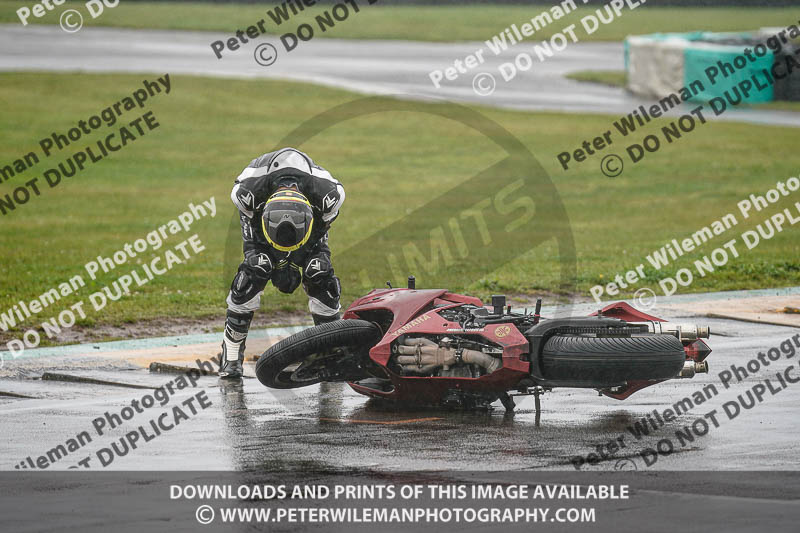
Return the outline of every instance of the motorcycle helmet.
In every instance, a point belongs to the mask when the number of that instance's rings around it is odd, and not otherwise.
[[[262,223],[264,234],[267,240],[275,249],[285,252],[289,252],[299,249],[307,242],[311,234],[313,226],[313,211],[310,203],[304,195],[295,189],[291,188],[282,188],[275,192],[267,201],[263,210]]]

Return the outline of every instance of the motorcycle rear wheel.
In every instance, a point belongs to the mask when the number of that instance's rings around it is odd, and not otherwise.
[[[682,344],[676,337],[669,335],[655,335],[624,337],[607,337],[561,336],[557,335],[547,340],[542,353],[542,371],[545,378],[552,380],[577,381],[593,381],[599,386],[635,380],[663,380],[673,378],[680,372],[686,359]]]
[[[308,386],[324,381],[332,382],[353,380],[364,376],[358,374],[361,360],[369,349],[376,344],[383,334],[376,324],[361,320],[347,320],[336,321],[309,328],[282,340],[271,347],[262,354],[256,364],[255,371],[259,381],[267,387],[279,389],[288,389]]]

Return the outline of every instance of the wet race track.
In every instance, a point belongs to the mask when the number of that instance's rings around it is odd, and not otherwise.
[[[620,402],[588,390],[560,389],[543,395],[541,421],[537,428],[533,397],[518,397],[516,412],[507,415],[498,401],[491,412],[465,412],[401,409],[371,401],[342,384],[323,384],[293,391],[271,391],[249,376],[241,382],[223,382],[213,375],[192,377],[196,386],[183,374],[150,372],[147,366],[117,357],[90,353],[29,358],[6,362],[0,381],[0,413],[4,420],[2,469],[26,468],[45,457],[44,468],[63,469],[83,462],[93,469],[149,470],[213,469],[240,470],[358,470],[515,471],[571,469],[576,456],[583,456],[582,470],[782,470],[796,464],[795,446],[800,424],[796,416],[800,384],[782,383],[774,374],[794,365],[788,376],[800,376],[795,358],[782,351],[779,359],[739,382],[733,376],[729,390],[724,387],[718,374],[732,365],[745,367],[750,360],[798,334],[795,328],[726,320],[672,316],[671,320],[711,325],[710,374],[658,384]],[[727,402],[748,401],[747,390],[768,378],[773,382],[756,405],[730,420],[723,406]],[[663,412],[688,397],[697,405],[666,422]],[[674,452],[664,455],[640,454],[647,448],[667,450],[670,442]],[[631,433],[649,414],[648,435]],[[196,367],[191,355],[169,364]],[[63,381],[75,376],[116,383]],[[129,416],[113,428],[115,415]],[[67,454],[51,451],[61,443]],[[606,454],[606,460],[598,462],[594,453]],[[245,371],[253,376],[252,362]],[[130,406],[136,399],[139,413]],[[132,439],[136,449],[127,449]]]
[[[3,25],[0,34],[0,71],[27,71],[142,72],[198,75],[227,78],[260,78],[285,79],[334,87],[365,94],[389,95],[425,101],[440,100],[513,109],[625,115],[641,105],[650,106],[656,100],[636,96],[622,89],[566,79],[566,73],[584,70],[622,70],[624,66],[622,43],[577,43],[529,71],[521,72],[506,82],[499,72],[499,65],[513,60],[518,51],[511,48],[497,55],[487,54],[485,63],[455,79],[433,83],[430,73],[442,70],[480,49],[483,43],[436,43],[405,41],[372,41],[336,39],[317,39],[304,43],[288,54],[282,50],[274,62],[265,67],[254,60],[255,46],[247,46],[235,52],[226,51],[218,60],[209,44],[230,37],[224,34],[207,32],[85,28],[65,41],[59,27]],[[736,107],[715,119],[795,127],[800,126],[800,113]],[[280,40],[267,35],[260,40],[280,50]],[[688,112],[691,106],[682,106],[667,113],[676,116]],[[480,78],[490,73],[494,80],[488,87]],[[492,88],[488,94],[481,87]]]

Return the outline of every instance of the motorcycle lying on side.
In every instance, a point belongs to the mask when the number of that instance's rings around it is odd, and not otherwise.
[[[341,320],[312,327],[279,341],[262,354],[256,364],[257,378],[267,387],[285,390],[325,382],[347,382],[355,391],[370,397],[397,402],[401,405],[433,406],[467,409],[486,408],[499,399],[508,412],[515,406],[512,396],[534,394],[538,415],[540,393],[557,388],[588,388],[622,401],[637,391],[663,381],[708,372],[706,358],[711,351],[703,339],[709,337],[709,327],[672,324],[636,310],[624,302],[611,304],[588,317],[541,319],[539,299],[534,313],[512,313],[503,296],[493,296],[491,306],[486,307],[479,299],[438,289],[417,290],[411,276],[407,288],[377,289],[351,303]]]

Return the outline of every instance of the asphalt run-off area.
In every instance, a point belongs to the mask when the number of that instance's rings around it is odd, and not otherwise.
[[[29,71],[142,72],[184,74],[231,78],[266,78],[295,80],[344,89],[364,94],[392,95],[408,99],[450,101],[513,109],[625,115],[641,105],[648,107],[658,100],[635,96],[621,88],[579,82],[565,78],[567,73],[585,70],[624,70],[623,43],[575,43],[530,71],[506,83],[499,79],[491,95],[482,95],[473,88],[474,74],[464,76],[435,88],[428,74],[472,53],[484,43],[434,43],[407,41],[377,41],[330,39],[312,39],[292,51],[290,60],[278,57],[266,67],[254,61],[252,52],[234,53],[217,60],[208,47],[209,42],[229,38],[224,33],[206,32],[85,28],[65,42],[59,27],[1,25],[0,44],[5,52],[0,59],[0,71]],[[731,110],[714,119],[796,127],[800,126],[800,113],[742,107]],[[513,47],[496,55],[486,55],[480,71],[497,72],[498,66],[513,60],[516,53]],[[258,41],[281,49],[279,38],[263,35]],[[666,116],[681,116],[693,106],[686,104],[675,108]]]
[[[495,471],[566,470],[679,470],[780,469],[794,460],[797,425],[794,410],[800,398],[800,383],[791,383],[798,360],[784,354],[757,367],[747,363],[798,334],[790,319],[782,325],[740,319],[710,318],[716,301],[746,301],[776,290],[675,297],[650,311],[672,321],[708,325],[712,330],[709,374],[657,384],[622,402],[601,396],[592,390],[558,389],[543,395],[539,426],[532,397],[516,397],[517,410],[511,415],[497,401],[489,412],[407,409],[366,399],[343,384],[324,384],[288,391],[265,389],[253,375],[253,359],[270,345],[304,326],[260,330],[252,333],[242,382],[219,380],[212,358],[218,353],[218,334],[212,334],[32,349],[13,360],[6,351],[0,375],[0,412],[8,438],[0,466],[5,469],[65,469],[69,467],[130,470],[189,469],[251,470],[255,469]],[[583,303],[572,310],[578,315],[590,313],[596,306]],[[716,409],[717,425],[708,417],[706,427],[696,421]],[[797,298],[797,290],[781,290],[779,298]],[[692,427],[690,442],[675,435]],[[774,377],[794,365],[782,383]],[[772,382],[769,389],[752,388],[768,379]],[[733,403],[740,404],[739,413],[729,418]],[[731,370],[733,366],[746,369],[746,376]],[[754,454],[755,449],[770,449],[768,454]],[[677,411],[670,421],[664,410]]]

